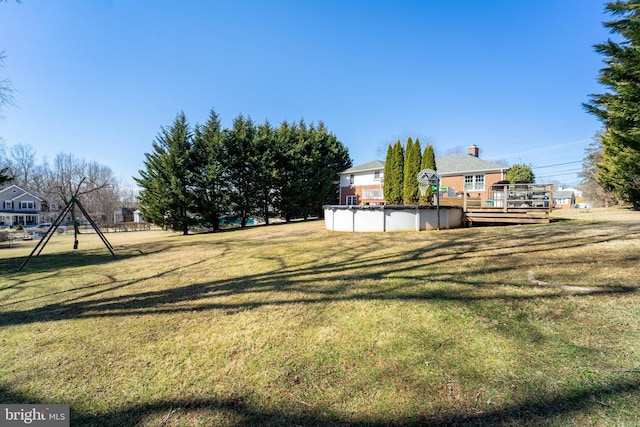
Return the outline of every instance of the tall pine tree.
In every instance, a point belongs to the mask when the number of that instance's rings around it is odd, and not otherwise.
[[[591,101],[584,105],[587,111],[595,115],[603,122],[605,129],[601,141],[603,149],[601,162],[597,165],[600,170],[597,174],[598,180],[605,189],[614,191],[617,197],[628,202],[634,202],[640,209],[640,175],[635,162],[640,158],[640,80],[638,76],[640,65],[640,2],[636,0],[608,2],[605,9],[618,19],[603,23],[612,33],[620,36],[621,42],[615,42],[610,39],[595,46],[596,51],[603,56],[606,66],[600,70],[599,81],[609,90],[605,94],[590,94]]]
[[[145,154],[145,170],[139,170],[140,177],[135,179],[141,189],[139,196],[140,208],[145,220],[188,234],[189,228],[194,222],[189,213],[192,206],[192,195],[190,189],[192,177],[190,172],[191,164],[190,154],[192,150],[192,134],[184,113],[180,112],[177,116],[172,126],[167,129],[163,127],[153,143],[153,152]]]
[[[274,130],[270,123],[268,121],[258,126],[254,141],[254,172],[256,195],[256,207],[255,211],[256,215],[263,220],[268,225],[271,218],[275,216],[280,194],[278,185],[280,149],[278,145]]]
[[[352,163],[347,148],[327,128],[322,121],[317,126],[311,125],[310,130],[311,157],[310,166],[311,172],[307,184],[310,188],[309,209],[309,214],[320,217],[324,214],[323,205],[338,203],[339,177],[340,172],[351,167]]]
[[[245,227],[250,217],[255,211],[257,193],[255,175],[256,154],[254,148],[254,140],[257,130],[256,126],[252,120],[239,115],[234,119],[232,128],[225,131],[223,142],[227,165],[226,172],[231,215],[234,220],[239,220],[241,227]]]
[[[192,184],[194,200],[194,212],[199,215],[204,224],[215,230],[220,229],[221,219],[227,214],[228,198],[228,191],[225,174],[227,161],[224,154],[223,145],[224,132],[217,114],[214,110],[210,110],[209,120],[203,126],[196,126],[193,148],[191,152],[192,172]]]

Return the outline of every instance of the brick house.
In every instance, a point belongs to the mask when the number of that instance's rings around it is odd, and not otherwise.
[[[340,174],[340,191],[339,204],[344,205],[384,204],[383,189],[383,182],[385,162],[378,160],[374,161],[350,168],[344,171]]]
[[[494,162],[487,161],[479,158],[479,148],[475,145],[471,145],[468,149],[468,153],[459,155],[447,156],[436,159],[437,171],[440,177],[441,185],[453,191],[456,195],[461,197],[466,193],[468,198],[485,200],[490,197],[489,192],[492,186],[498,182],[505,180],[505,176],[509,166]]]
[[[509,167],[503,164],[487,161],[479,158],[479,148],[475,145],[471,145],[466,154],[447,156],[436,158],[437,171],[441,181],[440,185],[447,188],[443,196],[462,196],[466,193],[468,198],[486,200],[492,185],[505,179],[505,175]],[[340,174],[340,205],[384,204],[383,188],[384,172],[384,161],[376,160],[365,164],[347,169]]]

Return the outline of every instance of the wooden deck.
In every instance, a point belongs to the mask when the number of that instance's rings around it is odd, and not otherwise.
[[[506,184],[493,187],[489,194],[489,198],[485,199],[467,197],[452,199],[441,198],[441,204],[452,206],[463,206],[465,221],[468,226],[479,223],[506,224],[542,224],[550,222],[550,214],[552,210],[553,190],[553,184]]]

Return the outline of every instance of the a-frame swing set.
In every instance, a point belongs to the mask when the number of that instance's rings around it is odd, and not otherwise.
[[[77,206],[96,232],[114,258],[117,259],[112,246],[108,241],[99,228],[77,198],[77,192],[76,192],[56,219],[51,225],[45,234],[36,245],[28,257],[23,262],[18,271],[21,271],[31,258],[40,254],[48,242],[55,233],[68,213],[72,210],[74,206]],[[74,221],[74,250],[78,249],[78,236],[79,232],[78,227],[78,223]]]

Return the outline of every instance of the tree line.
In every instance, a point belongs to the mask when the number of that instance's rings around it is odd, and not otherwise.
[[[230,128],[224,128],[217,113],[211,109],[206,123],[190,126],[184,113],[179,113],[171,126],[161,128],[152,145],[152,151],[145,154],[145,167],[135,179],[141,189],[139,196],[139,208],[147,221],[187,234],[191,226],[202,225],[217,231],[226,222],[236,222],[243,227],[253,218],[266,223],[277,217],[286,220],[322,215],[322,205],[337,202],[339,173],[352,165],[348,150],[323,123],[307,125],[303,120],[292,123],[284,122],[278,127],[274,127],[267,121],[258,125],[249,117],[238,115]]]

